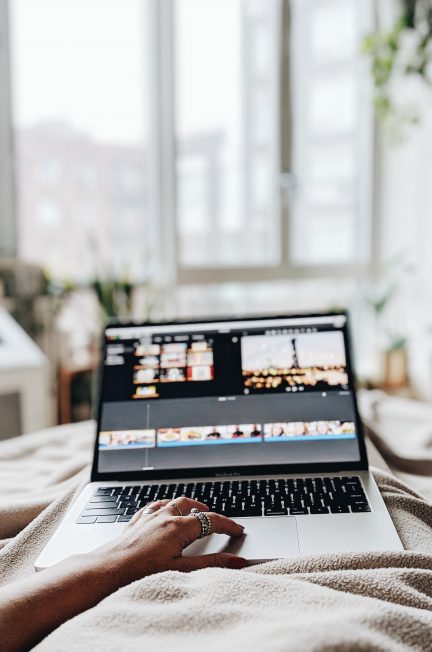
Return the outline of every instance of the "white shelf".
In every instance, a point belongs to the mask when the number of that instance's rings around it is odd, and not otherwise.
[[[50,425],[49,421],[49,377],[48,360],[39,348],[9,314],[5,309],[0,308],[0,394],[5,395],[18,393],[20,397],[20,419],[22,432],[26,433],[41,429]],[[3,437],[8,436],[4,432]]]

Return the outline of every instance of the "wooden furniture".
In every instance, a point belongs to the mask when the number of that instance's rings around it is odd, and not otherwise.
[[[92,401],[96,376],[99,364],[97,358],[91,358],[87,364],[79,364],[72,362],[62,364],[59,369],[58,380],[58,394],[59,424],[63,424],[90,419],[92,416]],[[74,403],[74,384],[81,378],[83,384],[88,386],[84,392],[86,394]]]

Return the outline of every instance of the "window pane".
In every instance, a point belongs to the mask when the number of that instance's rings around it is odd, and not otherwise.
[[[356,56],[356,42],[357,36],[356,15],[353,9],[353,4],[359,0],[312,0],[315,4],[311,17],[311,50],[313,61],[318,64],[328,63],[334,60],[339,61],[343,58]]]
[[[336,264],[345,263],[353,259],[355,251],[355,226],[352,212],[348,210],[314,211],[303,207],[303,213],[306,219],[296,228],[297,248],[293,252],[296,262],[315,264]]]
[[[310,206],[318,209],[345,206],[353,207],[357,199],[355,180],[356,162],[353,156],[353,142],[349,138],[346,142],[335,143],[330,146],[319,144],[309,147],[307,152],[308,156],[306,167],[303,176],[304,187],[302,192],[303,198]]]
[[[178,0],[174,3],[175,19],[175,47],[177,170],[177,218],[180,265],[208,267],[271,265],[279,262],[278,123],[279,40],[280,8],[279,0],[255,0],[251,2],[236,0]]]
[[[146,226],[145,86],[146,80],[146,63],[144,55],[146,20],[146,3],[138,0],[15,0],[10,4],[13,42],[14,121],[16,130],[19,238],[19,253],[23,259],[41,264],[53,274],[64,278],[85,279],[97,273],[128,274],[142,270],[145,256]]]
[[[369,151],[371,110],[367,90],[367,72],[361,59],[360,48],[370,7],[368,0],[360,3],[356,0],[292,0],[292,23],[293,29],[291,53],[294,128],[293,133],[293,168],[296,184],[291,207],[290,254],[295,265],[352,264],[366,262],[370,252],[365,245],[370,219],[366,178],[370,171]]]
[[[326,75],[316,75],[309,80],[310,87],[309,94],[309,110],[308,114],[309,130],[314,137],[326,136],[355,129],[357,117],[356,98],[356,81],[352,68],[341,73],[333,72]]]

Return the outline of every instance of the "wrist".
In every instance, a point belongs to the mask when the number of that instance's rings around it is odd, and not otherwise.
[[[76,563],[88,572],[95,579],[93,580],[108,588],[110,593],[138,579],[135,565],[123,549],[109,543],[83,555],[76,555]]]

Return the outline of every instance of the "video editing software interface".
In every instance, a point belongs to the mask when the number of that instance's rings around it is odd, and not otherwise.
[[[356,428],[353,389],[350,385],[347,367],[344,315],[305,318],[286,318],[178,325],[108,327],[106,331],[106,350],[98,447],[98,471],[110,472],[220,467],[224,468],[257,465],[360,461],[360,455]]]

